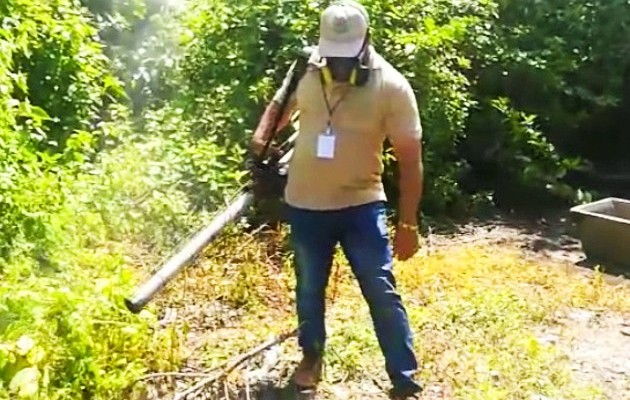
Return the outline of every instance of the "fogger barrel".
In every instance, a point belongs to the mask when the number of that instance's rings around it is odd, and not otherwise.
[[[147,303],[161,290],[207,246],[208,246],[225,227],[245,212],[255,199],[253,193],[246,191],[230,204],[204,228],[200,231],[180,250],[165,263],[159,270],[137,289],[133,297],[125,299],[125,305],[132,313],[139,313]],[[310,47],[302,50],[301,57],[292,64],[284,79],[277,96],[281,103],[281,111],[285,108],[289,98],[295,89],[300,71],[311,52]],[[286,166],[293,152],[292,148],[277,162],[282,166]],[[288,142],[292,144],[297,135],[293,135]],[[279,120],[275,120],[273,128],[274,132]],[[278,117],[282,117],[282,111]]]
[[[131,299],[125,299],[125,303],[128,309],[134,313],[138,313],[178,272],[188,264],[220,233],[222,229],[245,211],[254,200],[253,194],[246,192],[241,195],[208,225],[198,233],[177,253],[166,262],[161,269],[140,287]]]
[[[255,199],[254,195],[250,192],[246,191],[239,196],[204,228],[199,232],[179,251],[164,264],[151,278],[138,288],[136,292],[132,298],[125,299],[125,305],[131,312],[136,313],[140,312],[147,303],[161,290],[207,246],[212,242],[215,238],[226,226],[244,213]],[[278,162],[281,167],[286,167],[293,153],[293,149],[290,149]],[[297,135],[295,134],[287,141],[291,143],[296,139]]]

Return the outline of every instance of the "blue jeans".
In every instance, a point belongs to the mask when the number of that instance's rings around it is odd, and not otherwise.
[[[323,352],[326,339],[325,318],[325,291],[329,278],[335,247],[339,243],[359,284],[369,308],[378,342],[385,358],[386,370],[395,388],[414,384],[411,376],[417,369],[417,362],[412,349],[412,336],[406,311],[396,290],[396,283],[392,272],[393,256],[386,225],[386,209],[383,201],[334,211],[316,211],[288,208],[288,219],[291,229],[291,244],[294,251],[297,281],[296,290],[298,321],[301,327],[299,343],[306,355],[320,356]]]

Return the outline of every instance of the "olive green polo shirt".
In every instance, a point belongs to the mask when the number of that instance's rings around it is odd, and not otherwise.
[[[314,210],[336,210],[377,201],[387,201],[382,181],[383,165],[382,159],[384,140],[389,137],[406,136],[421,141],[422,129],[416,99],[412,88],[406,78],[372,48],[369,65],[371,70],[368,85],[361,87],[352,87],[346,84],[334,84],[329,87],[323,86],[318,68],[309,68],[298,84],[292,103],[299,114],[299,126],[293,154],[288,167],[288,180],[285,192],[285,202],[292,207]],[[335,139],[334,158],[317,157],[318,137],[327,130],[329,119]],[[331,118],[324,96],[325,92],[331,108],[339,102]],[[316,50],[310,61],[318,59]]]

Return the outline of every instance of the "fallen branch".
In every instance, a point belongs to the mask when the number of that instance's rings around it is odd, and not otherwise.
[[[196,378],[200,378],[214,376],[214,374],[206,373],[193,373],[171,372],[165,372],[161,373],[156,373],[148,374],[137,379],[137,381],[148,380],[155,378],[166,377],[180,377],[187,378],[185,377]]]
[[[264,360],[260,368],[252,371],[251,370],[244,374],[245,379],[247,384],[248,383],[253,380],[257,381],[261,381],[270,375],[273,369],[278,365],[281,360],[281,348],[271,348],[265,352],[264,356]]]
[[[202,380],[195,385],[180,393],[175,395],[174,400],[183,400],[189,395],[195,393],[206,386],[227,376],[242,364],[252,358],[274,346],[282,343],[289,339],[298,335],[299,329],[296,329],[289,333],[281,335],[264,343],[259,346],[240,356],[231,363],[227,363],[225,369],[220,373],[214,376]]]

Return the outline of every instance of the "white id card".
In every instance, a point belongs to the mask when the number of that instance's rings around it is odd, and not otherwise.
[[[335,151],[335,135],[327,134],[321,134],[318,136],[317,149],[317,157],[325,159],[333,159]]]

